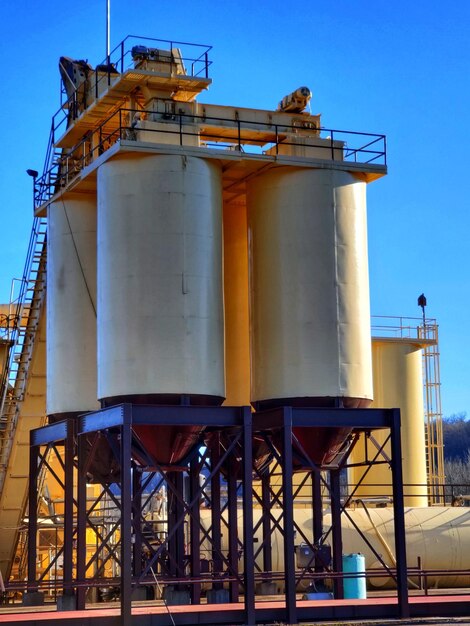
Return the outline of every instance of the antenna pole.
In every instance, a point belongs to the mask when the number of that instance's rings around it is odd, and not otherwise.
[[[110,0],[106,0],[106,54],[108,63],[109,63],[110,51]]]

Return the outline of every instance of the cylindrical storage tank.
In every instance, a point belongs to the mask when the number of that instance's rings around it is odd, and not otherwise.
[[[428,585],[436,588],[465,587],[470,586],[470,576],[464,572],[470,572],[470,510],[464,508],[438,507],[427,508],[405,508],[405,519],[407,563],[409,568],[417,567],[419,558],[423,570],[448,571],[450,575],[443,573],[429,574],[427,579]],[[394,513],[392,508],[369,508],[367,512],[360,508],[347,510],[347,515],[341,515],[343,549],[345,553],[362,553],[365,559],[365,571],[383,567],[377,560],[375,552],[380,555],[387,566],[395,568]],[[273,530],[269,540],[272,550],[272,572],[282,572],[284,568],[284,551],[283,538],[278,526],[273,525]],[[313,530],[313,522],[311,510],[294,508],[294,519],[304,537],[312,540]],[[397,583],[389,576],[367,578],[367,585],[375,587],[394,587]],[[260,507],[255,507],[253,513],[256,540],[260,545],[263,540]],[[211,511],[201,509],[201,521],[205,529],[210,527],[211,521]],[[222,550],[229,550],[227,525],[223,523]],[[273,520],[281,520],[283,512],[282,508],[273,508],[271,512]],[[238,528],[241,535],[243,528],[243,511],[238,512]],[[329,512],[324,516],[324,529],[331,527],[331,516]],[[257,563],[262,569],[262,551],[258,552]],[[410,579],[410,588],[418,582],[416,575]],[[368,543],[358,534],[357,527],[363,533]],[[308,580],[304,580],[302,590],[308,584]],[[205,542],[201,548],[209,549]],[[227,518],[227,510],[223,515]]]
[[[470,576],[450,572],[455,571],[470,571],[470,511],[461,508],[441,507],[430,507],[426,508],[405,508],[406,551],[408,567],[417,567],[420,562],[424,570],[448,571],[450,575],[442,573],[429,575],[427,581],[429,586],[444,588],[461,586],[466,588],[470,583]],[[342,515],[343,541],[344,550],[361,551],[366,556],[366,568],[383,568],[375,554],[358,534],[353,522],[364,532],[371,545],[389,567],[395,567],[394,520],[394,513],[392,508],[368,508],[368,512],[361,509],[347,510],[351,520]],[[394,582],[389,576],[369,578],[369,584],[376,587],[395,586]],[[419,582],[417,577],[411,577],[411,587]],[[325,516],[325,526],[330,522],[330,516]]]
[[[368,406],[372,398],[369,289],[367,251],[366,183],[347,172],[334,170],[297,169],[287,167],[273,169],[246,182],[250,249],[250,275],[252,351],[252,402],[260,408],[284,404],[302,404],[308,406],[330,406],[361,407]],[[329,446],[327,436],[321,446]]]
[[[65,193],[48,206],[47,261],[47,413],[50,418],[60,418],[98,409],[100,405],[97,400],[96,335],[96,198],[94,194],[78,193]]]
[[[373,406],[380,408],[400,408],[401,428],[402,463],[405,505],[415,507],[428,505],[427,486],[426,453],[423,390],[422,347],[417,340],[405,339],[374,338],[372,342],[373,364],[374,396]],[[357,467],[351,468],[350,481],[353,485],[360,483],[355,492],[355,497],[392,496],[392,477],[390,467],[387,463],[373,466],[361,482],[365,468]],[[364,440],[362,436],[353,452],[351,462],[359,462],[364,456]],[[388,431],[375,431],[373,435],[378,444],[382,445],[388,436]],[[369,444],[368,458],[372,458],[377,453],[377,449]],[[385,457],[391,457],[391,448],[389,442],[384,449]],[[383,461],[384,457],[380,455],[378,460]]]
[[[365,569],[365,558],[363,554],[357,553],[343,555],[342,559],[343,573],[347,575],[344,578],[344,599],[367,599]]]
[[[214,162],[188,156],[131,154],[103,163],[98,172],[98,396],[105,406],[119,402],[178,403],[184,395],[192,404],[220,404],[225,396],[222,257],[222,188],[220,167]],[[187,451],[184,433],[179,435],[179,452],[173,448],[173,435],[160,428],[157,442],[153,441],[155,455],[166,456],[174,462]],[[147,439],[150,433],[140,433]]]
[[[246,204],[243,200],[238,200],[230,202],[225,202],[223,211],[224,255],[224,292],[225,314],[225,351],[226,373],[226,400],[225,404],[233,406],[250,405],[250,349],[249,316],[248,261],[248,246]]]
[[[259,404],[274,400],[278,403],[292,399],[306,400],[313,406],[340,398],[348,406],[367,406],[372,398],[372,383],[365,183],[344,171],[279,168],[260,175],[247,183],[251,270],[250,279],[252,335],[252,401]]]

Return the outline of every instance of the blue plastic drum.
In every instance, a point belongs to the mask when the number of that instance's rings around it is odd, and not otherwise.
[[[349,576],[344,578],[344,599],[367,599],[366,587],[365,566],[365,556],[359,553],[354,553],[352,554],[343,555],[342,561],[344,574],[358,574],[355,576]]]

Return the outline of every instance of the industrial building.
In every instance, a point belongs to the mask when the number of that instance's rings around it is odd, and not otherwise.
[[[366,187],[387,173],[385,136],[379,134],[329,129],[310,111],[311,89],[303,86],[282,98],[272,110],[203,104],[196,98],[210,86],[210,46],[127,37],[99,65],[61,57],[62,106],[53,118],[44,172],[29,171],[34,187],[34,224],[20,291],[1,314],[3,380],[0,440],[0,560],[6,616],[37,608],[29,624],[48,619],[55,610],[65,624],[85,615],[94,623],[215,624],[295,623],[322,619],[467,614],[470,597],[470,512],[451,506],[453,495],[444,485],[437,320],[414,318],[371,318],[369,302]]]

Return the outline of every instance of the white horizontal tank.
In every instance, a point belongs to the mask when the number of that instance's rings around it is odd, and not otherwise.
[[[225,395],[222,260],[222,189],[220,168],[216,163],[188,156],[172,155],[143,155],[132,153],[100,165],[98,176],[98,395],[106,404],[122,400],[152,402],[173,401],[181,395],[189,395],[203,403],[220,403]]]
[[[97,398],[96,338],[96,200],[94,194],[78,193],[66,193],[48,206],[47,261],[47,415],[57,417],[86,412],[100,408]]]
[[[366,209],[366,183],[350,173],[337,170],[296,169],[291,166],[273,169],[250,180],[247,184],[247,195],[250,248],[250,280],[252,347],[252,401],[256,404],[280,403],[286,400],[318,405],[332,404],[340,398],[346,407],[368,406],[372,398],[372,381]]]

